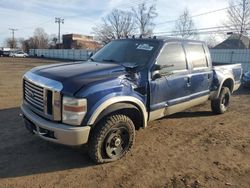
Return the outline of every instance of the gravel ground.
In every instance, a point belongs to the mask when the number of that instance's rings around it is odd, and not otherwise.
[[[242,89],[233,95],[229,111],[223,115],[215,115],[210,112],[210,102],[189,110],[149,123],[148,129],[136,131],[136,142],[132,151],[122,160],[112,163],[100,165],[95,165],[87,155],[85,146],[78,148],[68,147],[47,142],[29,134],[25,129],[22,121],[19,116],[21,99],[21,79],[23,74],[32,67],[45,64],[59,62],[45,59],[34,59],[30,58],[24,59],[0,58],[0,188],[14,187],[12,188],[32,187],[103,187],[165,187],[169,188],[196,187],[218,188],[229,187],[250,188],[250,90]]]

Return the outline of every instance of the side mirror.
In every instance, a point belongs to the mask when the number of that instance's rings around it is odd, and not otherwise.
[[[162,77],[163,76],[169,76],[173,74],[173,72],[170,72],[160,73],[160,69],[161,71],[162,69],[170,67],[174,67],[174,64],[166,65],[161,65],[155,64],[153,70],[152,75],[152,79],[154,80]]]
[[[155,64],[154,67],[154,71],[158,71],[162,69],[162,66],[157,64]]]
[[[162,74],[158,71],[154,71],[152,74],[152,79],[155,80],[162,77]]]

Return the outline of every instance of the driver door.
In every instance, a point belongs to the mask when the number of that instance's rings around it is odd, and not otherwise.
[[[175,42],[171,43],[167,43],[163,48],[159,56],[158,56],[156,64],[167,67],[161,69],[160,72],[161,77],[151,81],[150,84],[150,119],[153,120],[169,114],[175,113],[176,110],[178,110],[178,105],[185,102],[189,100],[189,86],[190,88],[189,81],[190,83],[189,71],[185,53],[181,42]]]

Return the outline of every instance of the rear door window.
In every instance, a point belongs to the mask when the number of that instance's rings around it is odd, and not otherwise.
[[[194,69],[199,68],[207,68],[208,66],[208,64],[204,48],[202,44],[188,43],[185,47],[187,54],[187,56],[189,60],[192,64]]]

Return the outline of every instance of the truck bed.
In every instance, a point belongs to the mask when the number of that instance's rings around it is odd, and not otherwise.
[[[231,78],[235,81],[234,83],[235,85],[239,85],[241,83],[242,71],[242,67],[240,63],[239,64],[223,63],[212,62],[213,67],[213,71],[214,71],[216,75],[219,80],[219,82],[223,82],[224,78],[226,77]],[[236,86],[235,88],[237,88]]]

